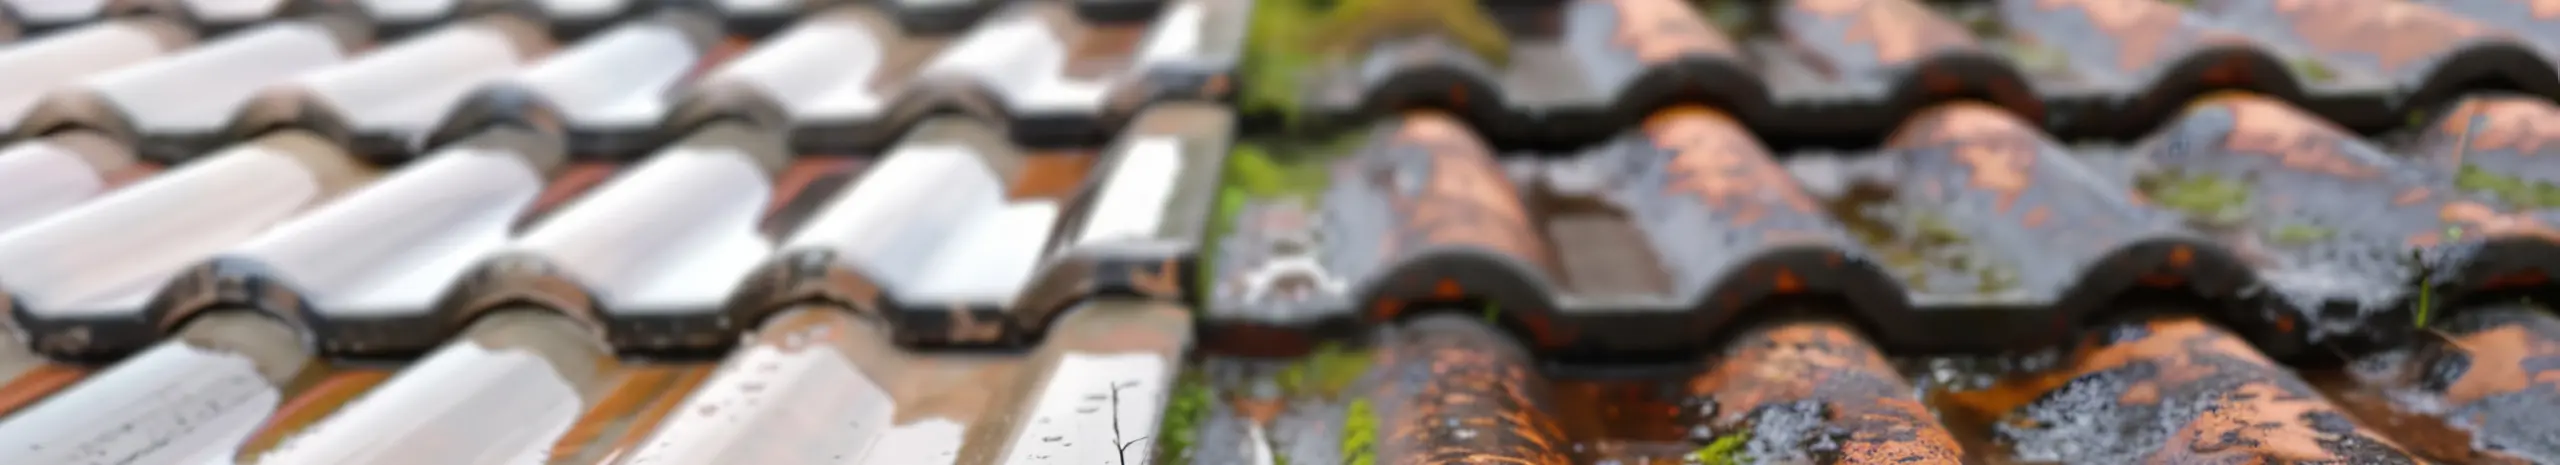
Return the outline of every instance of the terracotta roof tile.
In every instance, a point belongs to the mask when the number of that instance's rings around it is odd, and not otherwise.
[[[0,255],[0,463],[464,463],[508,459],[584,464],[1515,463],[2539,463],[2560,461],[2560,373],[2560,322],[2543,306],[2560,256],[2560,142],[2559,8],[2522,0],[1797,0],[1695,3],[1673,0],[1344,2],[1332,12],[1296,0],[802,1],[54,2],[0,1],[1,108]]]

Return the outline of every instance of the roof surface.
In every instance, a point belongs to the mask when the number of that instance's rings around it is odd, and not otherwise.
[[[2560,323],[2546,306],[2560,261],[2560,77],[2560,7],[2527,0],[1790,0],[1342,0],[450,1],[8,1],[0,66],[0,304],[0,464],[915,464],[2560,463]]]

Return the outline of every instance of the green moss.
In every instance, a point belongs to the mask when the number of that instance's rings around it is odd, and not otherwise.
[[[1758,31],[1760,14],[1756,7],[1756,2],[1742,1],[1691,0],[1692,4],[1696,6],[1718,30],[1723,32],[1728,37],[1755,37]]]
[[[1239,142],[1232,149],[1221,176],[1220,188],[1201,247],[1196,279],[1199,288],[1203,294],[1214,293],[1218,242],[1233,231],[1238,216],[1252,200],[1293,196],[1311,202],[1330,182],[1329,161],[1352,150],[1361,139],[1353,132],[1315,142],[1317,143],[1248,141]]]
[[[2508,206],[2526,209],[2540,209],[2560,207],[2560,187],[2550,183],[2527,179],[2480,168],[2471,164],[2463,164],[2456,178],[2457,186],[2468,191],[2490,194]]]
[[[2067,55],[2059,49],[2041,44],[2023,41],[2009,41],[1999,48],[2022,70],[2032,75],[2047,76],[2067,73],[2070,69]]]
[[[2005,267],[1986,265],[1976,268],[1976,291],[1985,294],[1994,294],[2016,288],[2020,283],[2016,270]]]
[[[2292,246],[2309,244],[2325,240],[2334,234],[2333,230],[2316,226],[2300,224],[2289,224],[2276,228],[2270,235],[2270,241],[2279,245]]]
[[[1687,457],[1687,463],[1699,465],[1739,465],[1752,463],[1745,450],[1750,436],[1747,432],[1721,436],[1693,451]]]
[[[2299,77],[2308,82],[2329,82],[2337,78],[2336,72],[2320,61],[2312,59],[2305,58],[2290,61],[2288,65]]]
[[[1333,398],[1340,396],[1370,370],[1371,356],[1364,351],[1347,350],[1338,344],[1327,343],[1319,346],[1314,352],[1286,368],[1276,376],[1275,380],[1284,393],[1291,396],[1312,395]]]
[[[1302,91],[1301,76],[1315,60],[1315,51],[1305,46],[1316,29],[1321,14],[1314,5],[1301,1],[1254,1],[1252,18],[1247,31],[1248,39],[1239,68],[1243,78],[1239,97],[1242,110],[1249,113],[1277,114],[1293,125],[1299,118]]]
[[[1438,34],[1455,42],[1497,67],[1507,63],[1509,48],[1508,34],[1480,7],[1477,0],[1345,0],[1325,15],[1323,34],[1317,38],[1320,52],[1329,55],[1345,56],[1366,51],[1359,49],[1379,40],[1403,35]]]
[[[2231,227],[2243,222],[2249,215],[2248,207],[2251,194],[2246,185],[2211,173],[2183,175],[2173,172],[2164,172],[2144,177],[2137,182],[2137,187],[2158,204],[2184,214],[2190,222],[2209,227]]]
[[[1343,0],[1339,3],[1310,0],[1255,0],[1240,71],[1243,77],[1239,100],[1243,112],[1278,115],[1291,128],[1300,123],[1307,73],[1331,59],[1343,59],[1366,51],[1364,47],[1376,41],[1400,35],[1435,34],[1447,37],[1499,67],[1508,61],[1508,35],[1472,0]]]
[[[1374,465],[1375,461],[1374,450],[1376,439],[1377,422],[1370,402],[1366,398],[1353,400],[1348,406],[1340,445],[1343,462],[1348,465]]]
[[[1197,303],[1192,307],[1196,310],[1206,308],[1208,303],[1213,302],[1218,291],[1217,273],[1221,240],[1233,229],[1236,216],[1242,209],[1246,198],[1240,189],[1222,185],[1218,191],[1218,200],[1212,209],[1210,223],[1198,247],[1200,251],[1195,258],[1197,264],[1194,275]]]
[[[1825,203],[1835,218],[1840,218],[1853,237],[1874,251],[1878,262],[1914,289],[1943,292],[1950,282],[1937,279],[1972,279],[1970,285],[1952,285],[1981,294],[1994,294],[2011,290],[2020,283],[2016,272],[2000,261],[1983,256],[1966,235],[1945,217],[1923,208],[1914,208],[1896,201],[1893,186],[1859,183]]]
[[[1215,398],[1213,392],[1202,376],[1186,373],[1177,382],[1163,414],[1158,432],[1154,463],[1167,465],[1193,463],[1191,452],[1196,445],[1200,423],[1208,419]]]
[[[1226,168],[1226,186],[1240,188],[1244,194],[1253,197],[1301,196],[1310,198],[1328,184],[1330,178],[1326,162],[1352,148],[1345,140],[1356,142],[1355,138],[1337,138],[1321,144],[1297,146],[1282,144],[1247,142],[1236,145]]]
[[[1940,6],[1941,13],[1958,19],[1963,22],[1964,26],[1978,37],[2010,37],[1996,12],[1990,8],[1975,7],[1969,4],[1949,12],[1945,5],[1935,5]]]

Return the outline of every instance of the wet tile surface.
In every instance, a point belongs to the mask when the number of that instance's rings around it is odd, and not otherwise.
[[[204,463],[943,464],[2560,463],[2560,377],[2552,273],[2559,270],[2560,129],[2559,9],[2524,0],[1792,0],[1778,1],[1166,0],[805,2],[712,1],[682,8],[613,0],[2,2],[0,104],[13,105],[0,146],[0,397],[0,463]]]

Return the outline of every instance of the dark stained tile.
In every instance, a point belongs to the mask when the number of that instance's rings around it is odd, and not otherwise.
[[[1521,463],[1525,464],[1569,464],[1567,442],[1552,413],[1551,389],[1531,364],[1527,354],[1501,331],[1467,315],[1433,315],[1420,317],[1387,336],[1379,356],[1380,379],[1368,391],[1370,409],[1353,408],[1349,415],[1374,415],[1375,419],[1349,419],[1352,424],[1371,422],[1377,427],[1365,448],[1345,442],[1353,462],[1368,454],[1376,463],[1401,465]]]
[[[1270,56],[1290,55],[1319,71],[1307,78],[1249,85],[1281,85],[1313,118],[1358,120],[1417,105],[1448,107],[1485,127],[1497,146],[1566,148],[1612,137],[1664,105],[1703,101],[1739,115],[1756,133],[1788,146],[1876,140],[1933,103],[1950,99],[1980,99],[2067,138],[2136,139],[2175,115],[2186,101],[2212,89],[2249,89],[2318,108],[2342,125],[2364,132],[2396,127],[2411,114],[2432,112],[2472,90],[2520,90],[2542,96],[2560,95],[2545,42],[2527,31],[2544,29],[2526,1],[2484,0],[2454,2],[2058,0],[1921,1],[1917,0],[1823,0],[1706,3],[1703,9],[1667,0],[1546,2],[1406,2],[1391,8],[1344,3],[1380,11],[1355,15],[1320,9],[1296,13],[1319,40],[1274,40],[1254,46]],[[1249,99],[1247,113],[1298,111]],[[2424,40],[2382,40],[2388,34],[2426,36]]]
[[[2008,379],[1986,390],[1952,394],[1977,412],[2000,412],[1991,427],[1998,440],[1994,463],[2417,463],[2390,439],[2360,425],[2298,377],[2271,362],[2229,331],[2195,317],[2165,317],[2144,322],[2125,323],[2095,332],[2055,370]]]
[[[1710,369],[1686,383],[1691,397],[1686,414],[1692,424],[1691,439],[1725,458],[1748,457],[1759,460],[1828,463],[1959,463],[1964,450],[1879,351],[1850,325],[1828,320],[1779,320],[1740,333],[1710,360]]]
[[[2355,360],[2326,387],[2349,409],[2407,444],[2411,450],[2432,459],[2456,463],[2542,463],[2560,458],[2560,444],[2552,441],[2560,426],[2534,413],[2560,403],[2560,377],[2549,376],[2555,354],[2560,354],[2560,324],[2541,307],[2526,305],[2495,305],[2452,317],[2421,343]]]

